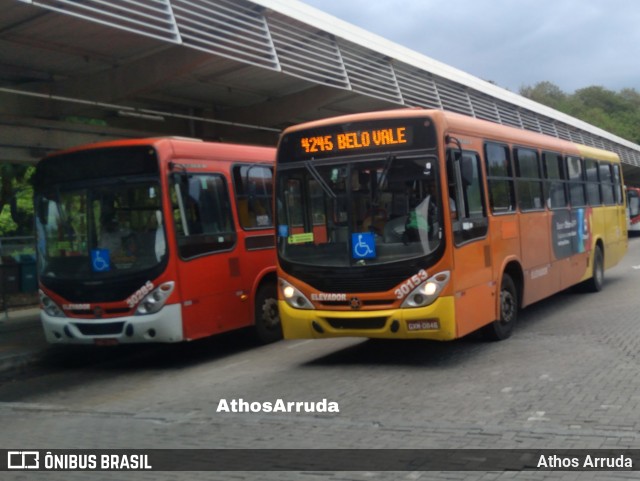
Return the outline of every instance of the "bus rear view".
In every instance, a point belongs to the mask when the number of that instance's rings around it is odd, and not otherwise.
[[[35,207],[41,316],[47,340],[52,343],[101,344],[152,342],[175,342],[195,339],[234,329],[253,325],[263,341],[277,340],[281,334],[277,312],[271,195],[274,149],[209,143],[184,139],[142,139],[110,142],[80,147],[45,158],[37,165],[34,198]]]

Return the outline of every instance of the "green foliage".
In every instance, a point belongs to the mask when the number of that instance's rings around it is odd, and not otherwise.
[[[539,83],[532,87],[526,86],[521,88],[520,94],[525,97],[558,110],[561,110],[563,105],[567,102],[567,96],[559,87],[549,81],[539,82]]]
[[[615,92],[599,86],[594,86],[580,89],[571,94],[566,94],[557,86],[550,82],[541,82],[531,87],[527,86],[520,89],[520,94],[535,101],[582,120],[635,143],[640,143],[640,94],[634,89],[624,89],[619,92]]]
[[[35,171],[35,167],[22,164],[0,163],[0,237],[33,235],[33,190],[30,179]]]

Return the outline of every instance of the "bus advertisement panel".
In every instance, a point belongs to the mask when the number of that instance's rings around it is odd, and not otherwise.
[[[572,285],[582,283],[593,290],[601,290],[605,269],[615,265],[626,251],[627,240],[620,161],[614,153],[447,112],[413,109],[352,115],[308,123],[287,129],[280,138],[276,163],[276,224],[280,310],[285,338],[321,338],[339,336],[450,340],[480,329],[490,339],[503,339],[511,334],[519,309]]]
[[[259,339],[268,343],[282,336],[278,315],[272,203],[272,184],[275,149],[259,147],[201,142],[196,140],[164,138],[116,141],[80,147],[47,157],[37,164],[34,184],[41,316],[47,340],[52,343],[113,344],[143,342],[175,342],[194,339],[252,325]]]

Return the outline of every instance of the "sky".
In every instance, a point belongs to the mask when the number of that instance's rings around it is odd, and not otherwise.
[[[640,0],[302,0],[307,4],[426,56],[517,93],[524,86],[532,86],[541,81],[551,82],[567,93],[590,86],[599,86],[616,91],[626,88],[640,89]]]

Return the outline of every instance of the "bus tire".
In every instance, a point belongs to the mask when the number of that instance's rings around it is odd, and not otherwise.
[[[600,246],[596,246],[593,257],[592,277],[586,281],[585,280],[584,286],[587,292],[598,292],[602,290],[604,282],[604,256],[602,250]]]
[[[266,284],[258,289],[255,301],[254,334],[258,341],[263,344],[275,342],[282,339],[283,335],[278,309],[277,290],[275,285],[271,284]]]
[[[491,341],[497,341],[506,339],[510,337],[517,321],[519,305],[518,292],[514,282],[508,273],[503,274],[500,292],[500,301],[499,318],[493,322],[482,328],[482,334],[485,339]]]

